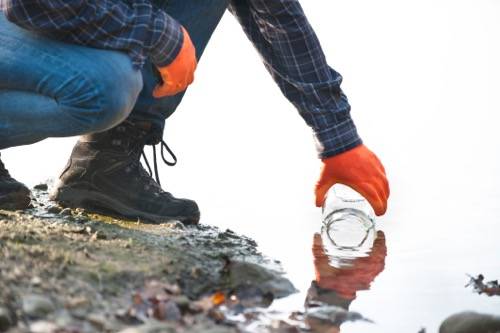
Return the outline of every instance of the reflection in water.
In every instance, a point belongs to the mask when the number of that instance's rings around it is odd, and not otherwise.
[[[356,299],[357,292],[361,290],[368,290],[373,280],[383,271],[387,252],[384,232],[373,230],[373,237],[368,237],[369,243],[365,242],[357,250],[351,246],[348,250],[339,248],[332,252],[332,243],[327,235],[314,234],[312,250],[315,270],[315,279],[311,284],[305,299],[305,311],[296,311],[292,313],[262,309],[260,306],[268,306],[270,302],[262,302],[262,295],[257,288],[247,295],[233,295],[226,304],[225,312],[226,320],[239,328],[244,332],[261,332],[272,333],[295,332],[339,333],[341,324],[350,321],[359,321],[372,322],[360,314],[349,310],[351,302]]]
[[[314,235],[312,251],[313,251],[315,272],[316,277],[309,288],[305,303],[306,311],[306,322],[314,332],[339,332],[340,325],[346,321],[364,319],[360,314],[348,312],[350,304],[356,297],[357,292],[361,290],[368,290],[372,282],[384,269],[387,252],[385,237],[383,231],[378,231],[370,249],[360,257],[353,256],[352,249],[347,256],[342,256],[340,251],[335,252],[340,258],[327,251],[322,237],[319,233]],[[325,243],[330,240],[326,236]]]

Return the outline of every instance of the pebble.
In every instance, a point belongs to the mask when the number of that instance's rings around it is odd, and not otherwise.
[[[88,315],[86,319],[89,322],[100,331],[101,331],[105,330],[106,326],[106,324],[108,320],[104,315],[95,313],[92,313]]]
[[[255,286],[259,289],[262,294],[270,293],[276,298],[284,297],[294,293],[297,291],[291,282],[287,279],[283,277],[281,273],[266,268],[260,265],[254,263],[236,260],[232,260],[228,266],[229,280],[232,284],[228,287],[235,289],[236,291],[250,287]]]
[[[48,213],[54,214],[58,214],[60,213],[62,209],[58,206],[53,205],[53,206],[48,207],[47,209]]]
[[[47,297],[41,295],[32,294],[22,297],[22,309],[24,313],[30,317],[37,318],[41,318],[54,311],[54,305],[51,300]]]
[[[48,185],[44,183],[40,183],[42,184],[35,185],[34,188],[34,189],[43,191],[47,191],[48,189]]]
[[[45,321],[39,321],[32,323],[30,326],[30,332],[33,333],[54,333],[58,331],[59,327],[55,324],[51,322]]]
[[[40,286],[42,283],[42,281],[40,277],[38,276],[34,276],[30,281],[31,285],[34,286]]]

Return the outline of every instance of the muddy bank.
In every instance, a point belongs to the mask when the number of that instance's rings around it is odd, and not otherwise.
[[[260,254],[254,241],[229,230],[223,231],[207,226],[186,227],[176,222],[159,225],[144,224],[137,221],[124,221],[76,210],[61,209],[47,200],[46,187],[35,190],[34,208],[20,212],[0,211],[0,331],[17,332],[157,332],[241,332],[235,323],[227,320],[219,305],[227,303],[230,299],[239,306],[268,305],[274,298],[283,297],[295,292],[293,285],[283,277],[279,265]]]

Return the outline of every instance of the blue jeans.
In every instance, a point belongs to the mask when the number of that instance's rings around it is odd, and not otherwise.
[[[0,11],[0,149],[29,144],[51,137],[62,137],[79,135],[102,131],[113,127],[128,118],[133,121],[148,121],[152,123],[155,137],[161,138],[163,131],[165,119],[173,113],[183,97],[183,93],[170,97],[158,99],[152,97],[152,91],[159,81],[159,77],[153,65],[148,61],[141,71],[134,69],[128,56],[122,52],[97,49],[56,41],[22,29],[7,21]],[[221,18],[228,4],[228,0],[155,0],[155,4],[183,24],[190,33],[199,58]]]

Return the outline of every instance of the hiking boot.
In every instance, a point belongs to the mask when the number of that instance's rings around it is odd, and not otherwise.
[[[192,200],[175,198],[172,194],[163,191],[161,187],[143,167],[140,158],[145,144],[148,140],[148,131],[146,126],[141,126],[127,121],[105,132],[92,134],[81,137],[75,146],[68,163],[51,195],[52,199],[67,207],[79,207],[91,211],[135,219],[141,219],[156,223],[166,222],[172,220],[180,221],[186,224],[194,224],[198,223],[200,216],[197,204]]]
[[[17,181],[11,177],[9,173],[0,159],[0,209],[11,210],[17,210],[29,208],[31,200],[30,195],[30,190],[23,184]]]

